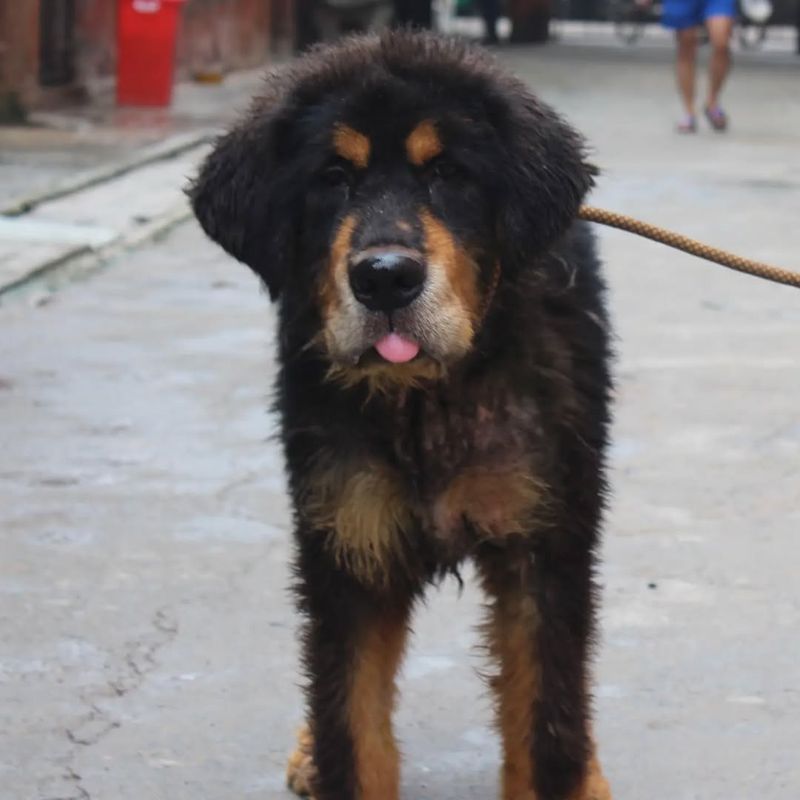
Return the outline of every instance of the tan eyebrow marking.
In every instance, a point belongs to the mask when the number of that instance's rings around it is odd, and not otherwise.
[[[369,160],[371,148],[371,143],[367,136],[345,124],[337,123],[333,130],[333,145],[336,152],[339,156],[349,161],[358,168],[363,169],[367,167]]]
[[[421,166],[440,154],[443,150],[443,145],[434,123],[430,120],[422,120],[408,136],[405,143],[406,150],[409,161],[416,166]]]

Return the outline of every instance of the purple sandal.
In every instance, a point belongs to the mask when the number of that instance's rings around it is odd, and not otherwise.
[[[695,116],[691,114],[687,114],[676,124],[676,131],[681,134],[695,133],[697,130],[697,121]]]
[[[704,110],[705,111],[705,115],[711,127],[718,132],[724,132],[728,126],[728,120],[727,116],[721,107],[717,105],[715,106],[706,106]]]

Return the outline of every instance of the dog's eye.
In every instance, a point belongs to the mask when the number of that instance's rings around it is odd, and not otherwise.
[[[321,174],[321,179],[324,184],[331,187],[341,187],[350,185],[350,176],[347,170],[342,166],[338,164],[334,164],[327,167]]]
[[[440,180],[446,180],[454,178],[459,174],[460,170],[459,166],[451,160],[446,158],[440,157],[431,163],[428,170],[430,178]]]

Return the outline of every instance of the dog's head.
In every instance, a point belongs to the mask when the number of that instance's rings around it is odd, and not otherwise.
[[[218,142],[190,191],[195,212],[207,234],[260,275],[272,296],[295,308],[309,308],[316,328],[307,337],[329,359],[333,372],[353,382],[367,375],[405,384],[437,375],[470,351],[500,277],[507,282],[535,263],[569,225],[592,182],[592,169],[584,162],[581,139],[548,108],[537,101],[520,82],[500,69],[489,55],[462,43],[425,34],[396,32],[377,37],[355,37],[331,47],[317,49],[269,79],[265,96],[256,100],[247,118]]]

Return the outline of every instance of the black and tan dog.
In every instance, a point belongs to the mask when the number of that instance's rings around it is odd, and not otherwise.
[[[489,601],[485,632],[497,669],[492,684],[504,747],[503,800],[606,800],[611,796],[595,757],[590,721],[589,660],[593,629],[593,565],[603,502],[609,390],[608,334],[601,279],[590,233],[575,217],[594,174],[583,158],[581,138],[484,53],[464,44],[423,34],[396,33],[351,39],[313,52],[273,77],[245,120],[219,141],[191,190],[195,212],[208,235],[261,276],[280,311],[278,402],[295,515],[297,593],[304,616],[309,728],[290,766],[290,785],[321,800],[398,800],[399,763],[391,726],[396,672],[403,655],[412,609],[428,585],[472,559]]]

